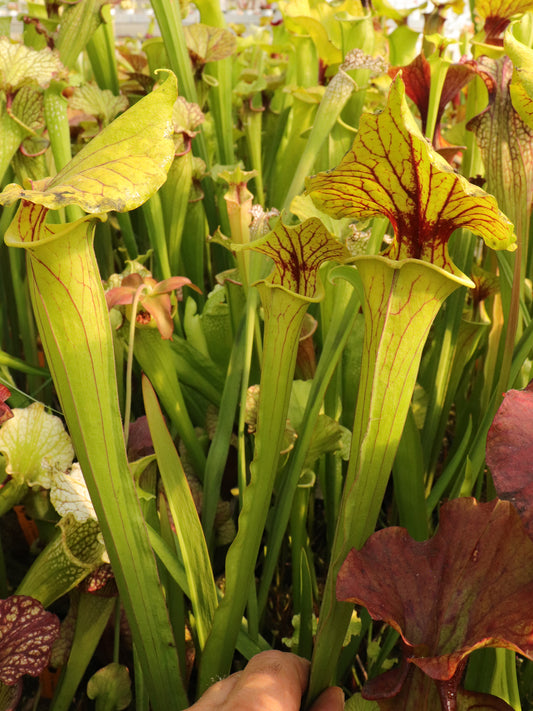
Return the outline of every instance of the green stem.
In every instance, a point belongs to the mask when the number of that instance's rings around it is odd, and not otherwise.
[[[346,72],[340,70],[328,86],[320,104],[312,125],[312,129],[299,161],[291,183],[287,191],[283,205],[283,210],[288,210],[293,198],[302,191],[306,177],[311,173],[318,153],[331,131],[341,112],[355,88],[355,82]]]
[[[345,308],[338,308],[332,314],[332,318],[316,373],[313,379],[303,419],[304,427],[300,433],[286,473],[274,513],[267,543],[267,552],[261,577],[258,597],[260,614],[262,614],[266,605],[268,594],[286,529],[289,521],[292,501],[308,449],[311,443],[316,419],[322,406],[325,394],[357,314],[360,302],[358,293],[353,293]],[[339,285],[335,293],[339,299]]]
[[[154,558],[134,485],[128,466],[118,402],[112,337],[106,303],[92,245],[94,218],[87,218],[70,225],[47,227],[47,237],[39,241],[35,236],[43,219],[43,208],[23,204],[15,221],[18,229],[6,233],[7,244],[26,249],[31,297],[38,327],[59,398],[102,532],[138,652],[143,661],[153,707],[161,711],[171,706],[186,707],[188,702],[181,680],[176,650]],[[34,235],[34,242],[21,241],[26,229]]]
[[[357,257],[357,266],[363,282],[364,294],[365,333],[359,390],[350,458],[319,620],[319,625],[313,660],[308,698],[310,702],[335,678],[335,668],[352,610],[352,605],[336,602],[335,589],[337,573],[350,549],[361,547],[375,527],[411,400],[422,352],[430,327],[444,300],[461,284],[469,284],[468,280],[459,278],[427,263],[417,260],[394,262],[383,257]]]
[[[103,22],[95,32],[89,41],[86,48],[94,75],[98,85],[102,89],[107,89],[117,96],[119,95],[120,89],[117,66],[115,55],[115,39],[113,29],[113,19],[111,13],[111,4],[107,3],[102,5],[100,11]]]
[[[247,602],[251,583],[254,579],[254,568],[268,512],[282,444],[301,327],[309,301],[281,289],[263,284],[259,285],[265,313],[265,343],[255,446],[255,455],[250,468],[250,482],[244,493],[237,535],[229,550],[226,561],[226,586],[225,595],[215,615],[213,627],[205,648],[200,668],[199,686],[201,692],[208,686],[213,676],[225,675],[229,671],[242,616]]]

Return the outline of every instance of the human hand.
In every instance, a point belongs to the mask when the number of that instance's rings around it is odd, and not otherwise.
[[[293,654],[273,650],[260,653],[251,659],[243,671],[235,673],[211,686],[199,700],[188,711],[299,711],[303,694],[307,687],[310,666],[309,662]],[[309,711],[342,711],[344,707],[344,698],[341,688],[331,687],[323,692]]]

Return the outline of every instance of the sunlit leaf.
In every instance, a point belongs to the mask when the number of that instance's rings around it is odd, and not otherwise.
[[[313,217],[300,224],[293,227],[285,225],[281,218],[269,234],[251,244],[250,248],[274,259],[275,268],[266,281],[272,285],[276,285],[310,299],[319,299],[324,289],[318,278],[318,270],[323,263],[330,260],[343,261],[349,257],[348,251],[324,226],[318,218]]]
[[[515,39],[512,33],[512,27],[505,32],[504,39],[504,47],[506,52],[511,59],[514,65],[514,70],[510,90],[511,99],[514,107],[524,122],[531,128],[533,128],[533,50]]]
[[[50,488],[50,466],[65,470],[69,468],[74,456],[74,450],[69,436],[65,431],[62,421],[56,416],[47,413],[41,403],[35,403],[24,409],[13,408],[13,418],[4,423],[0,429],[0,449],[7,461],[6,472],[20,483],[24,482],[29,485],[38,485]]]
[[[131,210],[145,202],[164,182],[174,154],[172,110],[176,97],[176,78],[171,73],[159,88],[138,102],[100,133],[76,155],[72,161],[53,178],[34,183],[31,191],[11,183],[0,196],[0,204],[9,204],[20,198],[48,208],[56,209],[71,204],[77,204],[90,213]]]
[[[335,3],[330,3],[326,0],[280,0],[277,4],[284,18],[311,18],[324,27],[330,42],[336,47],[342,48],[342,30],[338,17],[351,18],[363,18],[366,14],[363,3],[358,0],[345,0]]]
[[[19,595],[15,595],[0,601],[0,638],[3,642],[0,646],[0,679],[4,684],[13,685],[22,675],[38,676],[47,665],[50,658],[52,643],[59,637],[60,624],[57,616],[44,610],[40,602],[30,597]]]
[[[335,169],[309,178],[306,182],[307,191],[321,210],[335,217],[366,218],[384,214],[391,222],[395,233],[393,242],[383,254],[391,259],[419,258],[458,274],[448,255],[447,243],[454,230],[463,227],[482,237],[489,246],[495,249],[509,249],[515,241],[512,224],[498,209],[495,199],[454,172],[447,162],[431,147],[421,133],[406,103],[403,83],[398,76],[393,83],[386,108],[378,115],[363,114],[358,134],[351,149]]]
[[[533,451],[533,381],[523,390],[511,390],[507,392],[490,428],[487,438],[486,460],[491,472],[497,493],[503,499],[511,501],[517,509],[529,534],[533,539],[533,480],[532,473]]]
[[[190,26],[184,26],[184,32],[188,50],[192,57],[193,63],[201,65],[214,61],[222,60],[230,56],[235,52],[237,44],[236,37],[229,29],[213,27],[200,23],[196,23]]]
[[[23,86],[38,86],[43,89],[47,87],[53,78],[59,77],[61,73],[65,71],[58,55],[47,48],[38,51],[17,42],[13,42],[5,37],[0,37],[0,88],[8,94],[12,94]]]
[[[460,498],[446,503],[441,508],[439,529],[432,539],[423,542],[413,541],[404,528],[394,527],[381,530],[371,536],[361,550],[352,549],[342,567],[337,580],[337,598],[364,605],[374,619],[384,620],[401,634],[407,662],[415,665],[437,682],[447,682],[460,672],[465,659],[474,649],[487,646],[510,648],[533,659],[533,542],[528,536],[515,509],[509,502],[497,500],[480,504],[473,498]]]
[[[97,520],[97,518],[79,463],[74,463],[68,472],[60,471],[55,472],[51,483],[50,500],[52,504],[61,517],[71,513],[76,520],[81,523],[90,518]]]
[[[409,16],[413,12],[418,9],[424,9],[426,3],[422,2],[414,7],[410,5],[407,7],[395,7],[394,3],[390,2],[387,0],[373,0],[373,6],[378,14],[393,20],[399,24],[403,23]]]
[[[475,9],[478,15],[484,20],[483,33],[484,34],[483,41],[488,45],[495,45],[499,47],[502,45],[502,35],[514,17],[521,15],[533,9],[533,0],[475,0]]]
[[[316,47],[318,55],[323,62],[327,65],[342,63],[343,56],[340,48],[336,47],[329,38],[325,26],[317,19],[307,16],[292,16],[286,18],[285,23],[288,31],[298,34],[305,34],[311,37]]]
[[[509,19],[516,15],[525,13],[533,9],[533,0],[476,0],[475,5],[476,12],[484,19],[493,18]]]

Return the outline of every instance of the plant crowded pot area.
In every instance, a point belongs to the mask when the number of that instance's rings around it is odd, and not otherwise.
[[[440,0],[437,4],[354,0],[279,0],[275,3],[165,0],[119,5],[100,0],[3,4],[0,24],[0,711],[182,710],[197,702],[203,711],[218,692],[210,687],[271,649],[277,672],[309,659],[293,709],[323,710],[341,687],[348,711],[533,710],[533,250],[530,245],[533,192],[533,2],[529,0]],[[279,708],[274,698],[254,692],[257,709]]]

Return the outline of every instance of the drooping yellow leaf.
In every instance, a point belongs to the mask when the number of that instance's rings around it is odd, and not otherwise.
[[[341,50],[333,44],[329,37],[325,26],[318,20],[312,17],[304,16],[290,17],[286,17],[285,24],[289,32],[307,35],[311,37],[316,47],[320,59],[327,65],[337,64],[342,62],[343,56]]]
[[[326,54],[330,57],[328,63],[343,61],[330,54],[336,49],[340,51],[343,45],[343,37],[340,19],[349,19],[362,18],[367,14],[360,0],[345,0],[341,2],[331,3],[326,0],[281,0],[277,3],[286,23],[290,17],[300,22],[307,23],[307,32],[312,38],[322,59],[326,60]],[[325,56],[321,56],[321,50],[326,52]],[[330,45],[324,44],[326,39]],[[322,33],[318,28],[323,27]]]
[[[0,196],[0,204],[9,204],[20,198],[51,209],[58,209],[70,204],[77,204],[90,213],[131,210],[145,202],[164,182],[174,154],[172,111],[177,91],[175,75],[170,74],[160,87],[137,103],[114,121],[79,152],[69,164],[53,178],[34,183],[31,189],[24,189],[14,184],[8,185]]]
[[[350,217],[359,219],[384,215],[391,221],[395,234],[393,242],[384,254],[391,259],[418,258],[457,274],[448,254],[447,243],[454,229],[465,227],[483,238],[487,245],[495,249],[510,249],[515,241],[512,224],[499,210],[495,199],[454,172],[447,162],[431,147],[421,133],[406,103],[404,86],[399,74],[392,85],[386,108],[378,115],[364,114],[361,120],[358,134],[351,149],[336,168],[309,178],[306,183],[307,191],[321,210],[337,218]]]

